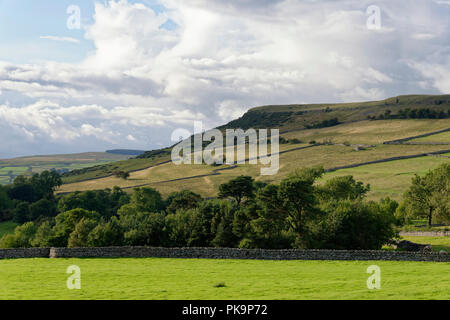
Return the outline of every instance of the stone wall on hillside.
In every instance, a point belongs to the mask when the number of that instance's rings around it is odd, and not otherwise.
[[[437,237],[443,237],[450,236],[450,231],[408,231],[404,232],[400,232],[400,236],[418,236]]]

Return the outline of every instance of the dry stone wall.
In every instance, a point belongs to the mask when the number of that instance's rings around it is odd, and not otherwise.
[[[0,259],[8,259],[29,258],[48,258],[50,254],[50,248],[28,248],[24,249],[0,249]]]
[[[108,247],[104,248],[58,248],[36,249],[12,249],[0,250],[0,259],[27,258],[118,258],[126,257],[129,258],[143,258],[147,257],[162,258],[209,259],[246,259],[269,260],[360,260],[364,261],[371,260],[402,261],[421,261],[450,262],[450,253],[431,253],[396,251],[378,251],[356,250],[296,250],[292,249],[286,250],[244,249],[230,248],[165,248],[143,247]]]

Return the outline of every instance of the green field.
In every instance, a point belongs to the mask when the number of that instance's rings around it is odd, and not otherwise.
[[[410,141],[413,142],[437,142],[437,143],[441,142],[450,143],[450,131],[449,131],[438,134],[432,135],[426,137],[418,138]]]
[[[369,198],[374,200],[388,196],[394,199],[399,200],[404,192],[411,183],[411,179],[415,174],[422,175],[444,163],[449,163],[450,159],[443,157],[428,156],[417,158],[393,161],[340,170],[328,173],[323,177],[323,182],[337,176],[352,175],[356,180],[365,182],[371,184],[371,190],[369,194]]]
[[[141,259],[37,259],[0,260],[0,299],[149,299],[161,300],[184,299],[216,299],[220,300],[243,299],[293,299],[297,300],[310,299],[450,299],[450,263],[368,261],[283,261],[168,259],[145,258]],[[67,290],[66,283],[68,276],[66,268],[75,264],[81,268],[81,290]],[[381,290],[367,290],[366,282],[369,276],[366,271],[371,264],[381,267]]]
[[[438,236],[434,237],[430,236],[402,236],[402,239],[421,244],[431,244],[433,248],[433,251],[437,251],[438,252],[442,250],[448,252],[450,252],[450,237]]]

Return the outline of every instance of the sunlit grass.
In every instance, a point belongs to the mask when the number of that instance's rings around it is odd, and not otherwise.
[[[6,260],[0,261],[0,299],[183,299],[216,299],[220,300],[245,299],[450,299],[450,263],[412,262],[363,261],[276,261],[230,260],[162,259],[48,259]],[[68,276],[65,271],[69,265],[78,265],[81,269],[81,290],[67,290],[66,283]],[[366,285],[368,267],[374,264],[381,268],[381,290],[369,290]],[[222,282],[226,286],[216,286]]]

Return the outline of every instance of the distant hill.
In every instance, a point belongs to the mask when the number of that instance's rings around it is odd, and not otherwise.
[[[215,197],[220,184],[240,175],[250,175],[262,182],[278,182],[283,178],[300,168],[321,165],[329,171],[323,180],[339,175],[350,174],[373,187],[369,197],[376,199],[388,196],[398,200],[416,172],[422,174],[442,163],[450,162],[450,137],[446,129],[450,129],[450,95],[411,95],[395,97],[379,101],[354,103],[264,106],[251,109],[240,118],[218,128],[223,131],[230,128],[279,128],[281,133],[280,142],[280,170],[276,176],[260,176],[260,165],[217,166],[199,165],[183,165],[177,166],[170,162],[171,147],[145,152],[136,158],[72,171],[63,175],[64,184],[59,192],[72,192],[76,190],[90,190],[110,188],[116,185],[126,189],[131,189],[137,186],[150,186],[157,189],[165,195],[177,190],[188,189],[207,197]],[[129,171],[131,177],[127,180],[116,178],[112,173],[118,170]],[[384,144],[389,141],[421,136],[426,138],[415,138],[399,144]]]
[[[119,149],[116,149],[114,150],[107,150],[106,153],[124,155],[137,156],[141,155],[147,151],[139,150]]]
[[[277,127],[284,131],[322,127],[326,127],[324,124],[330,121],[333,125],[337,124],[335,118],[339,123],[343,123],[373,119],[397,119],[402,118],[400,114],[407,109],[414,110],[429,110],[428,115],[425,111],[420,115],[417,113],[415,118],[450,118],[450,95],[405,95],[378,101],[353,103],[327,104],[282,105],[271,105],[253,108],[248,111],[240,118],[232,121],[225,125],[219,127],[219,129],[242,128],[242,129],[255,128],[273,128]]]
[[[113,154],[104,152],[88,152],[84,153],[51,155],[45,155],[22,157],[10,159],[0,159],[0,184],[9,184],[19,175],[29,175],[47,170],[55,170],[62,174],[72,171],[70,170],[80,169],[97,165],[104,164],[129,159],[130,155]]]

